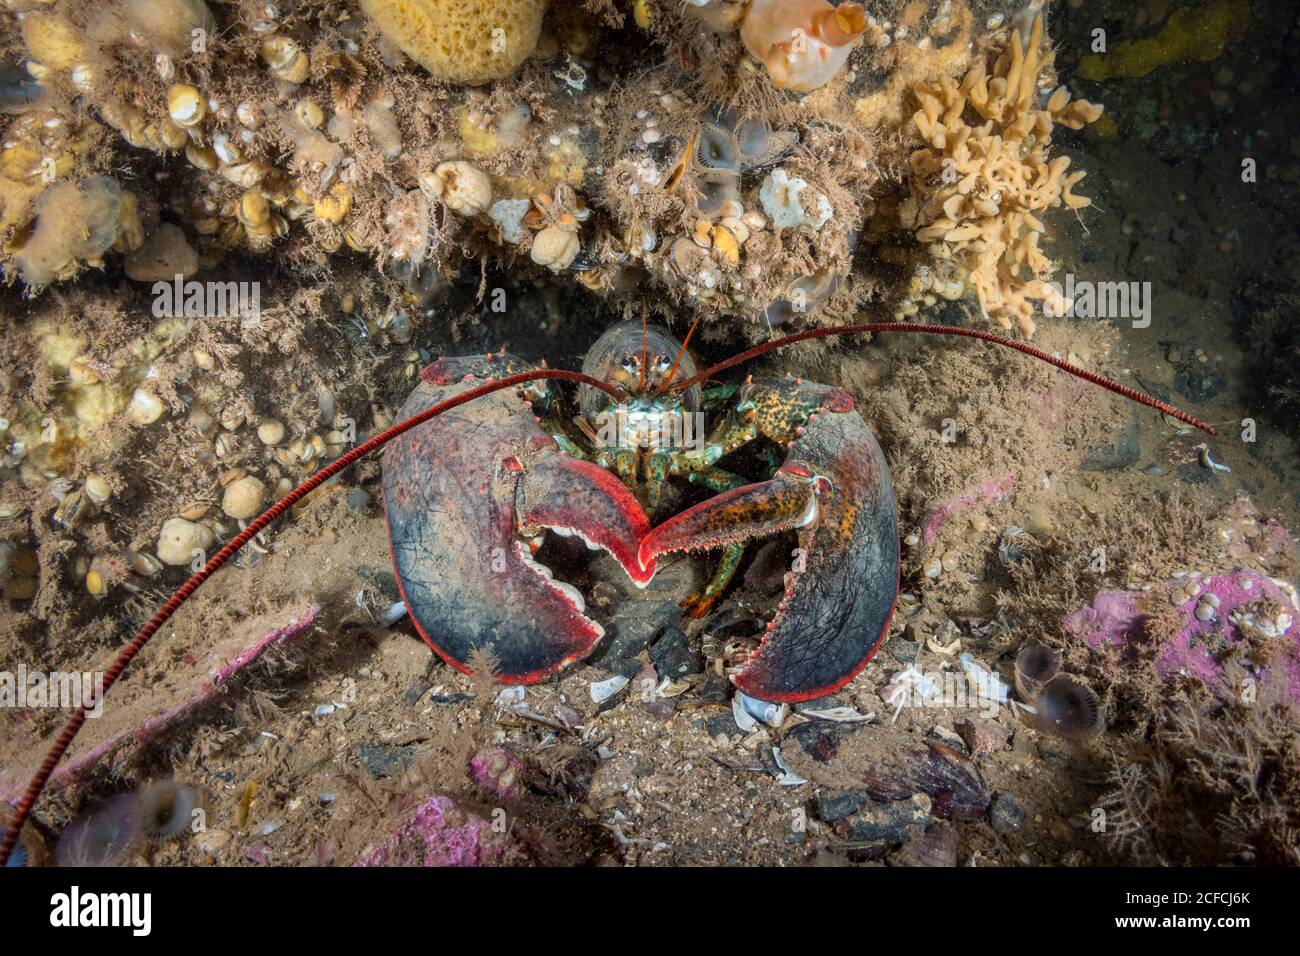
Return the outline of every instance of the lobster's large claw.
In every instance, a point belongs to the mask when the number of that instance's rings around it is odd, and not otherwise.
[[[451,410],[393,440],[384,454],[385,507],[395,568],[402,597],[421,636],[452,666],[469,673],[473,654],[492,664],[494,676],[504,683],[535,683],[591,652],[604,633],[600,625],[584,615],[584,599],[576,587],[554,580],[549,569],[534,560],[520,531],[551,527],[609,551],[640,587],[654,576],[654,562],[642,566],[636,559],[637,545],[650,526],[638,502],[618,480],[598,467],[562,454],[516,394],[502,391]],[[406,418],[477,383],[471,379],[467,384],[437,385],[427,380],[413,392],[399,414]]]
[[[792,443],[786,461],[771,480],[733,489],[684,512],[653,529],[641,543],[640,558],[649,561],[666,552],[705,549],[797,528],[800,550],[786,579],[786,592],[761,646],[732,681],[745,693],[770,701],[801,701],[824,696],[842,687],[866,664],[886,634],[894,609],[899,575],[899,542],[892,482],[879,444],[855,410],[835,411],[822,408]]]

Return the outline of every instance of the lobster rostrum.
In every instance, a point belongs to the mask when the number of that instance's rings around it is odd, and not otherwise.
[[[398,422],[325,466],[258,516],[188,579],[133,637],[104,674],[101,693],[107,693],[141,649],[194,592],[253,538],[306,496],[357,461],[393,442],[384,466],[385,502],[392,552],[404,600],[421,635],[447,662],[465,671],[474,652],[484,651],[503,683],[539,681],[590,653],[602,638],[601,626],[585,615],[582,594],[533,559],[534,547],[547,529],[608,552],[637,587],[650,584],[663,554],[722,549],[721,564],[703,591],[685,602],[690,613],[704,614],[724,591],[749,540],[786,532],[799,535],[799,564],[786,576],[786,593],[758,650],[732,680],[751,696],[774,700],[808,700],[847,684],[873,654],[888,629],[898,584],[898,536],[892,484],[880,447],[843,389],[787,378],[705,389],[719,372],[795,341],[843,334],[905,332],[976,338],[1021,352],[1214,435],[1213,427],[1152,397],[1075,366],[1023,342],[965,327],[880,322],[812,329],[754,347],[698,373],[687,352],[690,332],[677,348],[670,335],[643,323],[611,328],[589,352],[582,372],[527,366],[506,355],[441,359],[425,369]],[[0,843],[0,866],[7,862],[31,809],[98,699],[76,708],[31,780]],[[771,477],[752,483],[717,465],[725,456],[760,438],[770,446]],[[716,494],[654,524],[667,482],[676,477]],[[647,441],[712,406],[717,417],[701,443]],[[562,423],[563,398],[551,385],[559,380],[579,383],[578,416],[571,430]]]

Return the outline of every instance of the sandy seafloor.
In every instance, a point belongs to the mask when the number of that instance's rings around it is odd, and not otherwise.
[[[158,865],[349,865],[380,849],[416,808],[434,799],[430,862],[585,864],[781,864],[1084,865],[1295,862],[1300,810],[1297,627],[1279,639],[1226,640],[1227,614],[1187,652],[1214,661],[1208,681],[1161,662],[1183,627],[1165,585],[1243,574],[1293,583],[1300,509],[1295,392],[1296,138],[1293,73],[1221,110],[1204,98],[1224,66],[1249,76],[1253,65],[1245,52],[1105,91],[1119,133],[1108,141],[1080,132],[1062,144],[1088,170],[1092,209],[1055,215],[1052,255],[1080,279],[1151,282],[1152,321],[1042,320],[1035,344],[1188,409],[1221,429],[1206,447],[1157,415],[988,346],[891,338],[801,346],[761,360],[760,367],[845,386],[880,439],[896,483],[903,551],[900,611],[878,655],[844,690],[786,716],[780,727],[737,725],[727,683],[701,655],[716,618],[687,624],[689,674],[665,695],[642,692],[655,656],[642,645],[707,566],[691,558],[672,563],[639,595],[602,566],[559,563],[621,646],[506,701],[436,659],[407,622],[375,622],[394,595],[375,461],[353,469],[264,535],[264,548],[218,573],[143,654],[72,749],[74,758],[121,733],[123,741],[52,787],[36,816],[48,844],[73,820],[169,777],[194,787],[206,812],[203,833],[81,847],[81,858]],[[294,350],[234,357],[263,414],[310,415],[313,400],[293,392],[314,365],[331,367],[341,384],[335,400],[368,429],[375,407],[396,409],[410,386],[409,369],[438,354],[468,354],[502,346],[570,368],[614,316],[595,310],[591,296],[487,276],[511,289],[512,308],[502,316],[473,301],[478,269],[475,265],[409,345],[361,338],[338,306],[353,281],[344,276],[311,306]],[[173,568],[139,594],[89,597],[46,520],[41,521],[43,585],[36,601],[5,601],[0,659],[53,669],[98,670],[185,573]],[[1064,668],[1099,694],[1104,729],[1081,739],[1044,733],[1014,708],[893,707],[887,700],[900,672],[955,670],[963,652],[1010,683],[1017,649],[1033,641],[1061,650]],[[212,489],[188,478],[184,446],[201,441],[179,416],[162,441],[123,442],[113,466],[120,489],[100,517],[125,538],[147,544],[162,520]],[[0,711],[0,786],[12,797],[60,726],[59,711]],[[1146,625],[1123,647],[1095,648],[1062,622],[1102,591],[1142,591]],[[311,623],[225,682],[213,697],[143,736],[138,727],[211,686],[209,674],[274,630],[311,617]],[[718,613],[732,620],[771,609],[773,572],[754,546]],[[19,336],[33,306],[12,289],[0,291],[7,336]],[[111,273],[66,292],[70,310],[115,292]],[[1241,155],[1252,148],[1275,174],[1250,187],[1239,180]],[[589,688],[619,672],[634,677],[625,693],[598,707]],[[701,359],[723,358],[737,342],[704,329]],[[843,708],[871,719],[850,724],[798,712]],[[1174,119],[1147,123],[1155,102],[1171,99]],[[955,444],[940,439],[946,418],[959,425]],[[689,317],[657,316],[681,336]],[[968,322],[969,305],[938,317]]]

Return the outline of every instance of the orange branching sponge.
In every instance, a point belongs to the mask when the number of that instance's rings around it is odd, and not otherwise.
[[[477,86],[510,76],[536,48],[543,19],[549,0],[362,0],[362,8],[377,24],[385,36],[416,62],[438,78],[453,83]]]
[[[741,24],[741,37],[749,53],[765,65],[775,86],[799,92],[810,92],[830,81],[844,64],[866,29],[866,16],[863,7],[857,3],[842,3],[838,8],[825,0],[752,0]]]
[[[926,146],[910,156],[918,202],[912,209],[918,237],[938,259],[954,258],[968,274],[986,319],[1006,329],[1016,328],[1027,337],[1034,333],[1035,301],[1053,300],[1059,295],[1049,284],[1055,266],[1038,247],[1044,226],[1038,215],[1052,207],[1083,208],[1091,201],[1070,191],[1086,175],[1079,171],[1068,173],[1070,157],[1049,158],[1052,131],[1056,123],[1076,130],[1102,116],[1102,106],[1071,98],[1067,88],[1058,87],[1040,108],[1040,77],[1050,68],[1054,54],[1044,47],[1042,15],[1035,18],[1027,46],[1018,30],[1010,30],[1010,47],[998,55],[990,74],[983,62],[970,69],[959,85],[947,77],[913,88],[922,108],[912,118]],[[986,122],[975,127],[967,120],[968,108]]]

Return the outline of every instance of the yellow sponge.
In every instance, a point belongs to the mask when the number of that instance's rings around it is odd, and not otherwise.
[[[509,76],[535,49],[548,0],[362,0],[362,7],[386,36],[406,54],[436,77],[455,84],[480,85]]]

